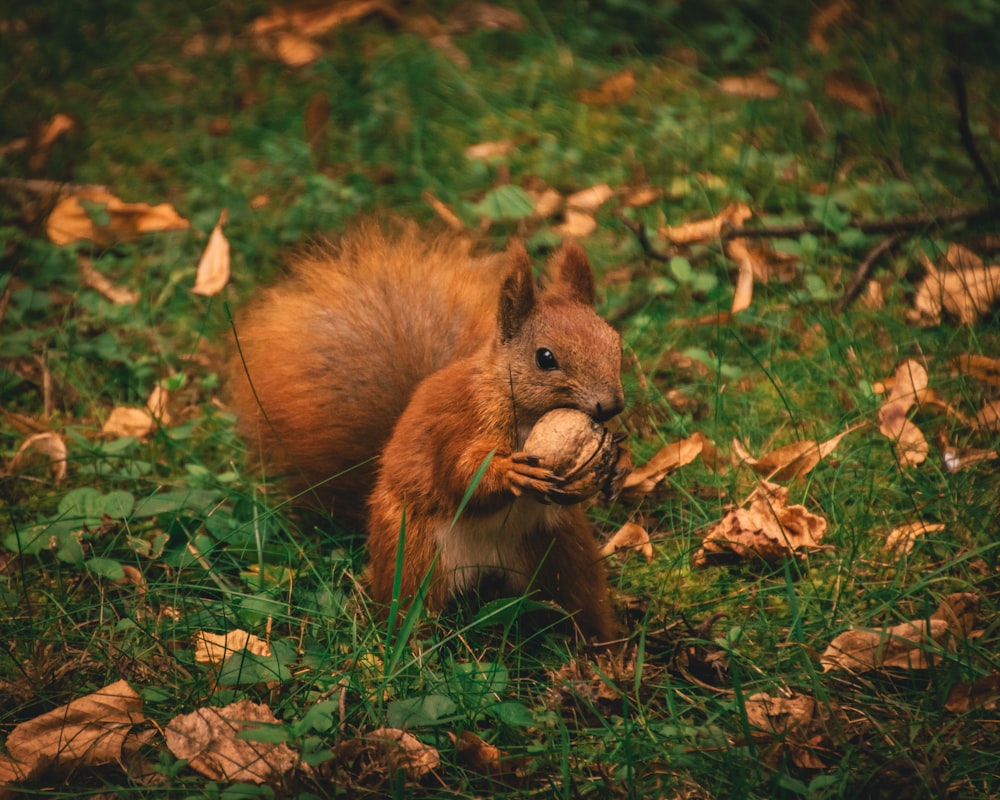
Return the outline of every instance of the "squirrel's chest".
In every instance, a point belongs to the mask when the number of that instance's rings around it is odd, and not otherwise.
[[[527,537],[543,535],[545,531],[555,528],[566,511],[558,505],[544,505],[526,498],[519,498],[503,509],[488,515],[470,515],[459,519],[454,526],[441,525],[436,532],[437,545],[440,549],[438,571],[445,577],[453,591],[459,592],[474,586],[481,573],[500,573],[513,591],[520,591],[527,587],[537,566],[528,555],[525,545]]]

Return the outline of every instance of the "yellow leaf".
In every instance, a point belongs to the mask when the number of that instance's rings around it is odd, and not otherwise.
[[[195,294],[206,296],[213,296],[222,290],[229,281],[230,273],[230,245],[222,230],[227,218],[227,212],[225,208],[221,213],[198,264],[195,284],[191,291]]]

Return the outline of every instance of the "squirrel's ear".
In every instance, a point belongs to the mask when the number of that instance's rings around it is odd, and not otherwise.
[[[506,342],[514,338],[535,307],[535,291],[530,259],[524,245],[519,242],[510,245],[506,252],[511,266],[501,288],[498,317],[501,341]]]
[[[594,278],[590,262],[582,246],[574,240],[567,239],[559,250],[550,260],[547,269],[552,282],[553,288],[582,303],[591,306],[595,304],[596,295]]]

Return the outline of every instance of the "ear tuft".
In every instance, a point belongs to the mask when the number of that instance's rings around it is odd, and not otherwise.
[[[499,328],[502,342],[508,342],[516,336],[534,309],[535,305],[535,290],[530,258],[523,244],[518,241],[508,246],[506,253],[510,266],[501,289],[498,316]]]
[[[595,305],[596,293],[594,276],[588,257],[582,246],[574,240],[566,239],[559,251],[548,262],[548,271],[554,288],[561,293],[586,305],[591,306]]]

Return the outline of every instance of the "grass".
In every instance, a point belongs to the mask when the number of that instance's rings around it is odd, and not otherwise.
[[[0,340],[1,451],[7,462],[35,427],[63,433],[69,449],[69,477],[56,484],[44,460],[0,478],[0,740],[23,722],[124,677],[142,694],[145,715],[162,729],[178,714],[245,698],[267,704],[282,723],[275,732],[317,767],[273,788],[208,782],[154,739],[129,768],[89,767],[28,786],[25,794],[188,797],[381,795],[759,797],[985,797],[1000,791],[995,710],[948,711],[952,687],[998,671],[996,462],[951,474],[936,447],[920,468],[903,468],[873,423],[880,399],[871,388],[907,356],[927,362],[934,390],[969,412],[996,391],[949,368],[955,355],[1000,353],[996,317],[971,325],[910,326],[905,317],[916,278],[917,253],[991,232],[927,227],[879,262],[885,307],[830,310],[860,259],[878,240],[842,227],[847,214],[871,218],[986,204],[985,188],[957,137],[953,94],[942,78],[951,51],[963,53],[975,134],[988,164],[996,165],[997,77],[979,43],[996,26],[991,7],[871,11],[836,28],[826,56],[804,42],[805,9],[770,10],[757,3],[685,5],[597,4],[582,18],[573,4],[520,4],[528,28],[456,37],[470,64],[459,66],[417,34],[373,17],[331,33],[318,63],[295,71],[259,54],[242,32],[267,6],[104,2],[77,8],[43,2],[0,21],[0,93],[0,146],[60,112],[75,115],[85,127],[57,143],[33,173],[28,151],[4,151],[0,177],[106,184],[122,199],[173,203],[193,227],[110,246],[57,247],[44,239],[45,200],[4,192],[0,288],[8,300]],[[666,264],[650,260],[608,205],[586,245],[601,273],[601,311],[616,323],[636,364],[628,373],[630,445],[640,459],[698,430],[727,452],[734,437],[756,454],[798,439],[826,439],[853,423],[868,421],[807,477],[790,484],[791,499],[828,518],[828,550],[765,571],[751,565],[693,571],[689,562],[707,529],[757,483],[747,468],[684,467],[645,501],[593,509],[603,533],[637,516],[654,532],[655,560],[609,561],[633,647],[626,658],[595,657],[535,616],[530,599],[465,605],[437,619],[411,619],[393,632],[374,619],[357,584],[366,557],[360,532],[289,513],[284,491],[248,459],[227,412],[219,372],[229,341],[229,312],[275,275],[290,244],[341,228],[358,214],[390,211],[429,221],[428,190],[476,226],[475,204],[508,174],[512,183],[555,187],[566,194],[605,181],[615,188],[648,183],[667,192],[657,203],[623,213],[651,228],[710,216],[733,200],[747,201],[768,222],[826,219],[831,235],[805,234],[775,243],[802,258],[795,278],[758,287],[752,306],[730,324],[682,325],[730,307],[732,266],[713,245]],[[833,637],[851,627],[878,627],[926,617],[952,592],[975,592],[982,603],[977,631],[928,670],[904,674],[822,672],[818,657]],[[441,766],[419,786],[332,751],[357,733],[403,724],[441,752]],[[826,721],[808,762],[795,746],[753,730],[749,697],[758,692],[810,694]],[[115,405],[140,405],[163,380],[170,386],[172,421],[146,440],[101,438],[100,426]],[[234,280],[221,297],[190,295],[195,264],[222,207],[228,209]],[[271,641],[273,656],[230,660],[219,675],[193,660],[193,634],[246,629]],[[892,113],[865,115],[824,94],[824,76],[843,69],[878,86]],[[625,104],[587,105],[576,96],[626,65],[635,71],[637,90]],[[914,418],[927,433],[963,445],[997,448],[996,435],[974,435],[948,415],[923,410]],[[765,70],[783,89],[772,101],[719,93],[715,78]],[[80,257],[140,296],[133,305],[115,306],[80,283]],[[883,533],[918,518],[943,524],[903,557],[885,551]],[[482,765],[452,739],[471,731],[510,757],[504,770]],[[307,145],[304,112],[317,92],[330,101],[330,122],[316,147]],[[548,240],[537,222],[494,223],[487,236],[498,245],[514,232],[538,248]],[[501,163],[466,159],[465,146],[507,138],[518,145]],[[808,102],[823,122],[824,133],[810,132]],[[965,23],[976,8],[994,22]]]

